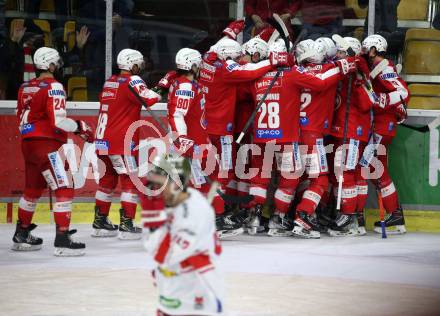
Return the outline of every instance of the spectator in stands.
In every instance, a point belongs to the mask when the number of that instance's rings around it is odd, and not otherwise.
[[[85,25],[91,33],[84,48],[85,59],[84,74],[87,78],[88,92],[89,99],[96,100],[104,82],[105,56],[105,19],[106,5],[105,1],[99,0],[79,0],[78,5],[79,11],[78,15],[85,20],[87,24],[81,23],[80,19],[77,24],[78,29]],[[124,36],[120,36],[119,32],[126,33],[122,25],[124,24],[123,20],[131,16],[135,3],[131,0],[115,0],[113,4],[113,43],[113,56],[117,56],[118,52],[121,50],[118,39]],[[128,46],[128,35],[125,35],[125,40],[122,45]],[[95,21],[94,25],[89,23],[90,20]]]
[[[440,11],[438,11],[434,17],[433,22],[432,21],[433,28],[440,30]]]
[[[66,22],[66,18],[68,14],[68,1],[70,0],[58,0],[54,1],[54,9],[56,17],[55,21],[57,25],[57,27],[64,27],[64,23]],[[39,13],[40,11],[40,7],[42,0],[27,0],[25,3],[25,12],[26,12],[32,15],[31,18],[38,18]]]
[[[244,33],[244,41],[249,40],[253,36],[259,34],[263,29],[267,27],[267,20],[272,17],[273,12],[279,14],[288,28],[291,35],[292,35],[291,20],[297,13],[301,0],[271,0],[273,1],[265,0],[245,0],[245,13],[247,18]]]
[[[403,46],[405,38],[405,31],[398,28],[398,23],[397,10],[400,0],[391,0],[383,1],[376,0],[375,5],[375,12],[374,33],[382,35],[387,40],[388,44],[387,57],[395,62],[400,51]],[[368,0],[358,0],[358,5],[362,8],[368,7]],[[367,37],[368,23],[368,14],[364,25],[364,37]]]
[[[6,37],[7,36],[6,32],[5,17],[5,8],[6,0],[0,0],[0,36]]]
[[[3,42],[5,46],[3,51],[4,55],[2,61],[4,68],[3,70],[6,75],[7,80],[6,87],[6,99],[16,99],[19,87],[22,83],[30,80],[36,77],[34,64],[32,58],[33,54],[36,50],[44,45],[44,34],[42,30],[30,20],[27,20],[23,23],[15,23],[10,30],[10,37]]]
[[[329,37],[333,34],[342,34],[343,30],[342,19],[343,21],[343,11],[345,7],[345,0],[302,0],[301,2],[300,9],[302,13],[302,19],[303,27],[307,32],[307,38],[314,39],[324,36]]]

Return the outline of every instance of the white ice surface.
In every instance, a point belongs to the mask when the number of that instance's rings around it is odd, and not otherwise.
[[[356,298],[359,291],[363,297],[358,304],[368,306],[374,301],[374,307],[381,315],[398,315],[401,308],[414,305],[415,300],[425,307],[432,303],[431,298],[440,296],[440,234],[409,234],[402,236],[390,236],[385,241],[371,232],[368,236],[352,238],[323,238],[319,240],[241,236],[223,242],[223,254],[222,265],[225,272],[229,296],[226,303],[232,315],[261,316],[285,316],[299,313],[307,315],[340,315],[339,309],[331,310],[331,306],[344,302],[344,296]],[[140,241],[120,241],[114,238],[91,238],[91,225],[74,225],[79,231],[74,237],[87,243],[86,256],[77,258],[58,258],[53,256],[54,226],[42,225],[35,230],[35,235],[44,238],[43,250],[35,252],[20,253],[9,250],[14,229],[14,225],[0,225],[0,315],[154,315],[155,292],[148,274],[152,264],[142,247]],[[393,295],[401,301],[380,304],[376,302],[383,294]],[[37,302],[39,306],[35,311],[20,295]],[[354,308],[349,314],[369,315],[358,311]],[[322,307],[318,311],[315,303],[322,299]],[[369,292],[362,289],[364,284],[368,285]],[[64,292],[69,293],[70,297],[66,298]]]

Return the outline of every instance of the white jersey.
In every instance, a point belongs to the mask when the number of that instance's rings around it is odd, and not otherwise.
[[[157,264],[155,271],[156,282],[159,293],[158,309],[167,314],[176,315],[221,315],[223,311],[223,283],[216,266],[216,262],[221,252],[221,248],[217,236],[215,224],[215,212],[204,196],[198,191],[192,188],[188,188],[189,198],[175,207],[166,209],[171,221],[156,230],[145,240],[145,247]]]

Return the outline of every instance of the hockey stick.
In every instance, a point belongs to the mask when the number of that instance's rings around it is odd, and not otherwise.
[[[276,73],[272,79],[268,87],[260,100],[257,104],[254,110],[251,115],[246,122],[244,127],[236,141],[237,144],[240,144],[243,138],[250,126],[254,122],[255,117],[275,83],[281,74],[281,70],[278,69]],[[288,39],[288,31],[286,27],[282,21],[277,14],[274,14],[274,20],[278,23],[273,23],[274,28],[279,32],[280,36],[284,41],[286,45],[288,52],[290,52],[290,43]],[[305,29],[303,29],[295,41],[294,45],[299,42],[299,41],[306,33]],[[283,23],[279,23],[278,18]]]
[[[431,131],[429,130],[433,129],[440,124],[440,116],[438,116],[431,122],[427,125],[422,126],[418,127],[402,123],[400,124],[399,125],[409,129],[414,130],[421,133],[425,133]],[[405,110],[407,110],[407,106],[405,102],[402,97],[401,95],[400,97],[401,101],[404,106]]]
[[[208,176],[204,175],[205,180],[211,185],[210,192],[213,200],[215,193],[218,193],[225,203],[230,204],[241,204],[239,203],[245,204],[249,203],[255,198],[251,195],[243,196],[239,196],[227,195],[219,189],[219,185],[217,181],[212,181]],[[166,128],[164,124],[156,114],[146,105],[144,101],[134,89],[134,88],[129,85],[129,89],[137,99],[142,105],[142,106],[146,108],[148,112],[151,116],[159,125],[162,128],[163,132],[167,133],[169,128]],[[175,143],[170,137],[170,141],[172,141],[174,145]],[[214,187],[214,191],[212,193],[211,191]]]
[[[49,205],[50,211],[49,209],[50,213],[50,222],[52,225],[54,221],[53,204],[53,199],[52,190],[53,189],[49,188]]]

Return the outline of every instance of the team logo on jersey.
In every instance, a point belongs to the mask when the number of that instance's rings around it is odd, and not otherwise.
[[[39,91],[40,89],[39,87],[31,86],[27,86],[29,87],[25,87],[23,90],[23,93],[35,93]]]
[[[361,136],[363,133],[363,131],[362,126],[358,126],[356,130],[356,134],[357,136]]]
[[[397,78],[397,74],[395,73],[386,73],[381,75],[380,74],[380,78],[383,80],[387,80],[395,78]]]
[[[301,126],[305,126],[309,124],[309,119],[306,117],[301,117],[300,120],[300,124]]]
[[[260,139],[281,139],[283,134],[282,131],[282,129],[257,129],[256,132],[256,137]]]
[[[109,148],[109,142],[106,140],[95,140],[95,146],[97,150],[108,150]]]
[[[48,94],[50,97],[57,96],[64,96],[65,98],[65,92],[63,90],[53,89],[52,90],[48,90]]]
[[[214,78],[214,74],[211,72],[207,71],[203,69],[200,72],[200,78],[204,80],[204,81],[211,82],[212,82]]]
[[[25,135],[33,131],[34,131],[34,124],[25,124],[20,127],[20,131],[21,135]]]
[[[185,97],[194,98],[194,91],[188,90],[176,90],[175,95],[175,96],[180,97],[178,96],[182,97]]]

